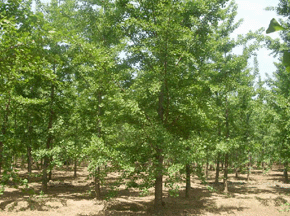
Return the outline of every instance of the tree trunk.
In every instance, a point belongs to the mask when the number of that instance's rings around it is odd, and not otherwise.
[[[77,158],[75,158],[74,161],[74,178],[77,178]]]
[[[224,192],[227,193],[228,191],[228,160],[229,156],[227,152],[226,154],[225,157],[225,161],[224,178]],[[228,141],[230,135],[229,124],[229,118],[228,101],[226,96],[226,109],[225,118],[226,116],[225,120],[226,132],[226,137]]]
[[[54,113],[53,109],[54,95],[54,85],[51,86],[50,101],[50,108],[48,126],[48,136],[46,145],[46,149],[48,152],[51,148],[53,137],[50,131],[52,127],[53,121],[53,117]],[[48,172],[50,158],[49,158],[47,154],[44,158],[43,174],[42,179],[42,188],[43,192],[47,192],[47,181],[48,183],[47,174],[47,170]],[[51,170],[49,176],[51,180]],[[55,64],[54,66],[54,72],[55,70]]]
[[[191,174],[190,165],[188,164],[187,163],[185,169],[186,167],[186,195],[185,193],[186,198],[189,198],[190,194],[191,184]]]
[[[262,165],[262,169],[265,170],[265,162],[263,160]]]
[[[225,160],[224,167],[225,165],[224,172],[224,192],[227,193],[228,191],[228,154],[227,152],[225,156]]]
[[[3,163],[2,165],[3,155],[2,157],[3,153],[3,143],[4,142],[0,141],[0,176],[2,173],[2,169]]]
[[[29,145],[27,148],[27,161],[28,167],[27,165],[28,171],[28,181],[30,181],[30,177],[32,173],[32,161],[31,148]]]
[[[288,183],[288,162],[285,162],[284,165],[284,171],[285,183]]]
[[[209,179],[208,178],[208,165],[209,167],[208,157],[205,165],[205,180]]]
[[[30,144],[31,146],[32,140],[31,136],[32,134],[32,128],[31,123],[32,122],[28,121],[28,130],[29,144],[27,146],[27,161],[28,177],[28,181],[30,181],[30,177],[32,172],[32,156],[31,152],[32,150]],[[16,125],[16,121],[15,119],[15,123]]]
[[[48,165],[49,161],[48,156],[45,156],[44,159],[43,167],[42,178],[42,190],[45,194],[47,191],[47,181],[48,183],[47,176]]]
[[[251,167],[251,156],[249,155],[248,169],[247,172],[247,181],[251,180],[250,179]]]
[[[45,159],[41,158],[40,164],[40,168],[42,171],[43,168],[44,160]]]
[[[220,153],[218,153],[216,165],[216,172],[215,179],[215,183],[218,184],[219,180],[219,174],[220,168],[219,170],[220,158]]]
[[[156,157],[157,163],[155,167],[155,196],[154,207],[156,211],[162,209],[163,205],[162,199],[163,193],[163,161],[162,150],[157,144],[156,151]],[[167,89],[166,76],[164,80],[164,85],[162,90],[161,90],[159,94],[158,109],[158,115],[162,123],[165,124],[167,120],[165,119],[164,121],[164,90]],[[165,76],[166,74],[166,67],[165,69]],[[166,114],[165,117],[166,119]]]
[[[48,181],[52,180],[52,170],[50,168],[49,173]],[[51,162],[51,161],[50,160],[50,162]]]
[[[97,200],[101,200],[101,187],[100,176],[101,172],[100,167],[97,167],[95,171],[94,179],[95,181],[95,192]],[[97,94],[98,102],[98,116],[97,127],[98,137],[101,137],[102,130],[101,127],[101,122],[100,118],[101,114],[101,107],[102,93],[100,90]]]
[[[6,108],[4,114],[2,128],[1,133],[2,131],[2,137],[4,137],[6,133],[8,121],[10,119],[8,119],[10,107],[11,98],[9,94],[9,99],[7,105],[6,103]],[[0,140],[0,176],[2,172],[3,162],[3,150],[4,144],[2,140]]]
[[[98,167],[95,172],[95,178],[94,176],[95,184],[95,192],[97,200],[101,200],[101,196],[100,181],[100,167]]]
[[[52,180],[52,168],[51,164],[53,160],[53,159],[52,155],[49,159],[49,169],[50,167],[49,172],[49,176],[48,181]],[[51,147],[52,149],[52,146]]]
[[[155,210],[160,210],[163,206],[162,198],[163,194],[163,172],[162,174],[163,168],[163,158],[161,149],[158,149],[157,156],[157,164],[158,162],[156,169],[155,186],[155,199],[154,206]]]
[[[239,168],[236,168],[235,171],[235,178],[236,178],[240,177],[238,176],[239,170]]]
[[[75,140],[74,147],[76,151],[78,144],[79,141],[78,140],[78,123],[76,120],[76,127]],[[79,154],[75,155],[74,160],[74,178],[77,178],[77,161],[78,163],[77,155]],[[99,133],[101,132],[99,129]]]

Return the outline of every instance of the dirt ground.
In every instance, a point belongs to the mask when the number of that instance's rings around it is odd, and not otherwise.
[[[132,189],[127,189],[123,186],[119,187],[117,192],[114,197],[108,200],[99,201],[94,198],[93,185],[92,179],[88,177],[88,173],[85,168],[78,169],[78,177],[74,179],[72,171],[67,171],[61,170],[53,172],[53,181],[49,182],[48,194],[41,194],[41,183],[40,176],[36,177],[39,171],[33,171],[36,176],[29,185],[28,190],[22,187],[15,189],[12,185],[6,188],[4,193],[0,198],[0,216],[66,216],[121,215],[164,215],[169,216],[178,215],[182,216],[197,215],[209,216],[220,215],[259,216],[290,215],[290,184],[283,183],[283,178],[281,170],[275,169],[266,173],[261,170],[253,170],[249,182],[246,182],[246,174],[240,174],[239,178],[235,178],[234,174],[230,174],[229,183],[229,194],[222,193],[222,184],[216,185],[213,184],[214,171],[210,172],[210,177],[207,185],[202,184],[197,178],[192,178],[192,188],[190,194],[190,198],[185,198],[185,191],[184,185],[181,185],[178,197],[170,197],[167,190],[165,188],[164,197],[165,206],[163,210],[157,213],[153,211],[154,190],[150,190],[148,195],[144,196],[140,196],[140,192]],[[108,182],[116,177],[116,173],[108,176]],[[102,192],[110,195],[109,191],[103,188]],[[20,171],[20,175],[25,175],[25,171]]]

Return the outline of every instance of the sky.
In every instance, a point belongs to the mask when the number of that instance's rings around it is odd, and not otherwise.
[[[266,11],[265,8],[269,6],[278,6],[279,0],[235,0],[238,5],[238,13],[236,17],[237,20],[243,18],[244,22],[235,32],[235,34],[246,34],[250,30],[254,31],[259,29],[259,28],[263,27],[267,29],[271,19],[273,18],[278,19],[279,17],[277,16],[275,11]],[[273,62],[278,60],[269,55],[271,52],[264,48],[257,53],[258,55],[259,69],[262,80],[265,80],[267,78],[266,75],[272,76],[273,72],[276,70]],[[267,36],[271,36],[273,38],[278,38],[280,34],[276,33],[272,33]]]

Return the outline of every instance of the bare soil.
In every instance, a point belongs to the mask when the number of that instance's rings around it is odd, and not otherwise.
[[[125,186],[120,186],[115,194],[109,191],[109,184],[102,189],[102,193],[112,198],[103,201],[99,201],[94,198],[93,183],[91,178],[88,178],[88,173],[85,167],[78,170],[78,178],[73,178],[73,171],[58,170],[53,172],[53,180],[49,182],[48,193],[44,194],[41,193],[41,182],[40,175],[32,179],[28,189],[23,187],[15,188],[11,185],[5,188],[5,192],[0,198],[0,216],[63,216],[124,215],[164,215],[169,216],[178,215],[182,216],[197,215],[209,216],[220,215],[259,216],[290,215],[290,184],[283,182],[282,170],[275,169],[266,173],[261,170],[253,170],[251,176],[250,181],[246,182],[246,174],[240,174],[239,178],[235,178],[234,174],[229,174],[229,193],[223,193],[223,184],[214,185],[214,172],[211,171],[207,184],[202,184],[196,177],[192,178],[192,188],[190,194],[190,198],[185,198],[185,185],[181,183],[178,197],[170,197],[167,188],[164,189],[164,208],[158,212],[153,210],[154,192],[152,188],[146,196],[140,196],[140,191],[133,189],[126,189]],[[117,174],[112,174],[107,177],[107,183],[116,180]],[[23,177],[28,174],[23,170],[19,170],[19,174]],[[34,175],[40,174],[40,171],[33,171]]]

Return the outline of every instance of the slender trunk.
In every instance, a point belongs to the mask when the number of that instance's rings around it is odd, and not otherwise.
[[[4,137],[6,133],[8,121],[10,119],[8,119],[10,107],[11,98],[9,94],[9,99],[7,105],[6,103],[6,107],[3,120],[2,128],[1,133],[2,131],[2,137]],[[3,150],[4,144],[2,140],[0,140],[0,176],[2,172],[3,162]]]
[[[220,159],[221,155],[219,151],[217,155],[216,165],[215,182],[215,184],[218,184],[219,182],[220,164]],[[218,125],[217,129],[218,141],[220,141],[222,139],[221,134],[221,126],[222,122],[220,118],[218,118]],[[217,106],[221,106],[221,101],[219,95],[218,91],[217,93],[216,91],[216,99],[217,97],[216,104]]]
[[[265,166],[264,157],[265,153],[264,152],[265,146],[264,148],[265,144],[264,142],[263,144],[262,157],[262,166],[263,172],[265,170]]]
[[[205,178],[207,181],[208,177],[208,165],[209,167],[208,157],[205,165]]]
[[[215,181],[216,185],[219,181],[219,174],[220,168],[219,170],[220,158],[220,153],[218,153],[216,165],[216,170]]]
[[[14,155],[14,167],[17,168],[17,159],[18,161],[17,155]]]
[[[239,170],[239,168],[236,168],[235,171],[235,178],[236,178],[240,177],[238,176]]]
[[[49,166],[50,170],[49,168],[49,174],[48,181],[52,180],[52,168],[51,164],[53,160],[53,159],[52,155],[49,159]],[[52,149],[52,146],[51,147]]]
[[[163,192],[163,161],[162,150],[160,149],[158,149],[157,156],[157,164],[158,162],[156,169],[155,186],[155,200],[154,204],[155,210],[159,210],[162,208],[163,204],[162,200]]]
[[[74,178],[77,178],[77,160],[78,162],[77,157],[75,154],[74,163]],[[75,136],[76,134],[75,141],[75,149],[77,149],[78,143],[78,122],[76,122],[76,131]]]
[[[95,178],[94,176],[95,184],[95,192],[97,200],[101,200],[101,193],[100,178],[100,167],[97,167],[96,171],[95,172]]]
[[[163,161],[162,150],[161,148],[157,146],[156,151],[156,157],[157,163],[155,167],[155,197],[154,206],[155,210],[160,210],[162,207],[163,185]],[[162,123],[164,123],[164,109],[163,105],[164,101],[164,94],[162,90],[159,95],[159,102],[158,111],[158,115]]]
[[[48,181],[52,180],[52,172],[51,167],[50,167],[48,179]],[[48,162],[51,163],[51,160]]]
[[[32,141],[31,137],[32,133],[32,128],[31,123],[32,122],[28,121],[28,135],[29,139],[28,137],[29,142],[27,146],[27,163],[28,167],[27,165],[28,173],[28,181],[30,181],[30,177],[32,172],[32,156],[31,152],[32,150],[30,144],[31,146]]]
[[[3,163],[2,165],[3,156],[2,158],[3,152],[3,143],[4,142],[0,141],[0,176],[2,173],[2,169]]]
[[[44,159],[43,167],[42,178],[42,190],[45,194],[47,191],[47,181],[48,183],[47,179],[47,175],[48,165],[49,161],[47,156],[45,156]]]
[[[24,169],[25,167],[25,163],[27,160],[24,154],[23,156],[22,154],[21,159],[21,168]]]
[[[100,179],[101,171],[100,167],[96,167],[94,178],[95,182],[95,192],[97,200],[101,200],[101,184]],[[101,114],[101,105],[102,95],[101,91],[99,91],[97,96],[98,100],[98,121],[97,125],[98,137],[101,137],[101,131],[102,133],[101,126],[101,122],[100,118]]]
[[[185,193],[187,199],[188,197],[189,199],[190,194],[191,184],[191,174],[190,165],[188,164],[187,163],[185,169],[186,167],[186,195]]]
[[[247,181],[251,180],[250,179],[251,167],[251,156],[249,155],[248,169],[247,172]]]
[[[225,161],[224,166],[225,164],[224,173],[224,192],[227,193],[228,191],[228,158],[229,156],[227,152],[225,156]]]
[[[227,152],[225,155],[225,161],[224,178],[224,192],[227,193],[228,191],[228,163],[229,155]],[[225,121],[226,129],[226,137],[228,141],[230,135],[229,128],[229,118],[228,101],[226,96],[226,113],[225,115],[226,119],[225,117],[226,123]]]
[[[265,162],[263,160],[262,165],[262,169],[265,170]]]
[[[51,148],[53,137],[50,131],[52,127],[53,121],[53,117],[54,113],[53,109],[54,95],[54,85],[51,86],[50,101],[50,108],[48,126],[48,136],[46,144],[46,149],[48,152]],[[42,181],[42,190],[43,192],[47,192],[47,183],[48,181],[47,176],[47,172],[48,172],[50,157],[49,159],[48,155],[45,155],[44,158],[43,172]],[[51,171],[49,176],[50,178],[51,180]],[[54,72],[55,70],[55,64],[54,66]]]
[[[68,158],[66,161],[66,169],[69,170],[71,169],[69,169],[70,161]]]
[[[77,158],[75,158],[74,161],[74,178],[77,178]]]
[[[287,184],[288,180],[288,162],[285,162],[284,165],[284,173],[285,181]]]
[[[32,159],[31,148],[29,145],[27,148],[27,161],[28,167],[27,165],[28,169],[28,181],[30,181],[30,177],[32,172]]]

